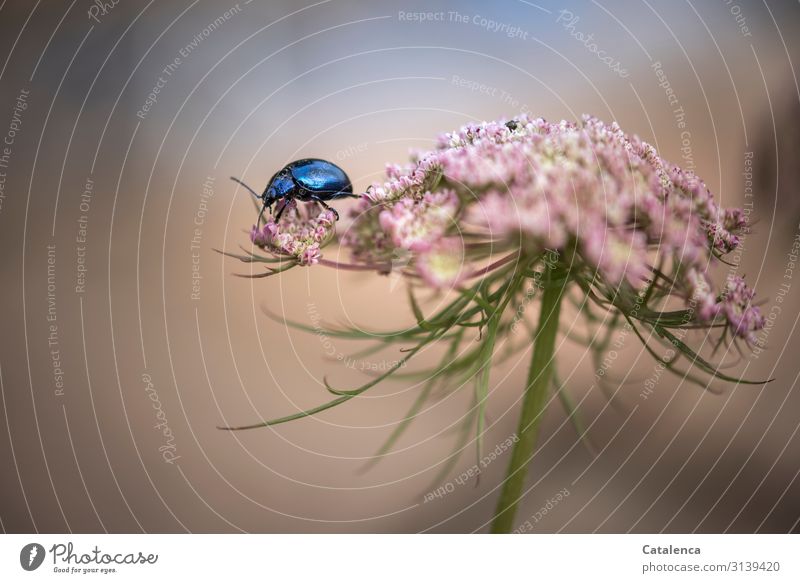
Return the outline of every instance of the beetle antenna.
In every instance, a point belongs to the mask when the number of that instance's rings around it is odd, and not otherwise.
[[[257,194],[254,190],[245,183],[237,178],[231,176],[230,178],[237,183],[244,187],[255,197],[259,199],[263,199],[263,195],[261,195]]]

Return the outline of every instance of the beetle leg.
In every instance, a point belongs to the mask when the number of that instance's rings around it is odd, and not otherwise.
[[[282,206],[279,208],[274,220],[276,224],[280,219],[283,213],[289,205],[289,201],[285,199],[284,200]]]
[[[322,206],[327,210],[332,211],[337,221],[339,220],[339,216],[338,212],[324,201],[317,196],[312,195],[311,198],[314,201],[318,203]]]
[[[330,199],[349,198],[356,198],[356,199],[360,198],[366,194],[369,194],[369,191],[372,186],[371,184],[370,186],[364,194],[359,194],[349,193],[341,191],[337,192],[330,196]]]

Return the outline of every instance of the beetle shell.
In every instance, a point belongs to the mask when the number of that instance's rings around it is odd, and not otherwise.
[[[320,198],[330,200],[350,195],[353,193],[352,183],[344,171],[333,163],[319,159],[302,159],[288,165],[285,169],[290,172],[295,182],[304,192],[297,193],[297,197],[302,200],[308,199],[309,195],[321,195]]]

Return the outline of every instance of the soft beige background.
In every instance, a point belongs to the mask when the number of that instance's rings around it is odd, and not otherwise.
[[[36,3],[10,0],[0,4],[0,135],[5,136],[19,90],[30,89],[29,104],[13,144],[0,214],[2,335],[1,340],[0,523],[6,532],[62,531],[471,532],[487,528],[507,459],[489,465],[479,484],[469,483],[428,504],[422,500],[457,439],[454,430],[470,403],[470,386],[432,403],[385,461],[365,474],[357,470],[404,415],[419,387],[389,383],[331,412],[276,428],[233,434],[214,428],[288,413],[327,400],[321,377],[346,387],[364,376],[325,355],[348,354],[364,346],[289,330],[263,315],[261,306],[310,325],[312,312],[329,322],[387,328],[411,322],[404,288],[391,280],[317,268],[254,281],[230,276],[245,267],[214,252],[246,243],[253,206],[227,177],[239,176],[260,190],[279,166],[302,156],[321,156],[343,165],[359,190],[381,176],[384,162],[404,162],[410,147],[426,147],[437,134],[468,121],[511,116],[524,109],[553,120],[593,113],[653,142],[665,157],[682,164],[680,131],[651,64],[659,61],[686,114],[695,167],[726,206],[745,202],[744,152],[755,152],[754,233],[747,238],[741,268],[771,311],[800,218],[797,196],[798,94],[796,71],[800,10],[795,3],[651,2],[477,3],[242,2],[165,77],[164,68],[234,2],[121,2],[97,22],[88,19],[88,3]],[[747,362],[747,375],[777,379],[765,388],[740,386],[715,396],[666,376],[647,401],[638,396],[653,367],[631,339],[611,371],[619,379],[634,367],[615,410],[591,386],[591,367],[581,347],[564,342],[558,349],[560,371],[590,425],[597,456],[583,450],[557,403],[548,414],[517,522],[521,524],[564,487],[571,494],[533,527],[536,532],[787,531],[797,528],[800,460],[797,324],[800,282],[793,282],[769,336],[769,350]],[[486,442],[490,449],[513,434],[526,357],[494,374]],[[65,394],[56,396],[48,325],[47,245],[55,245],[55,310]],[[557,21],[561,9],[580,17],[573,30],[589,35],[630,73],[621,79]],[[86,291],[76,294],[78,218],[87,215]],[[165,463],[152,396],[157,397],[174,439],[175,463]],[[406,22],[398,13],[442,11],[446,21]],[[167,80],[147,116],[136,116],[161,75]],[[483,17],[521,29],[514,39],[481,25]],[[443,486],[475,463],[471,444],[460,459]],[[201,275],[199,300],[192,300],[193,252]],[[94,185],[88,213],[79,207],[88,175]],[[374,364],[399,355],[387,353],[368,358]],[[451,10],[468,19],[466,24],[450,21]],[[473,92],[457,79],[487,86]],[[212,184],[213,196],[203,198],[204,181]]]

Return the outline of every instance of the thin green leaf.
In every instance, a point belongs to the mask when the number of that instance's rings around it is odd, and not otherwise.
[[[362,467],[361,471],[365,471],[376,464],[392,449],[394,445],[418,414],[435,386],[454,358],[463,335],[463,330],[457,337],[452,340],[448,350],[440,362],[438,369],[429,379],[422,389],[405,416],[378,450],[373,456],[374,457]]]
[[[323,404],[307,410],[279,418],[243,426],[219,426],[218,429],[223,430],[235,431],[252,429],[265,427],[279,424],[314,415],[320,412],[324,411],[342,403],[352,398],[352,396],[343,396]]]
[[[432,491],[439,487],[455,466],[467,445],[475,415],[475,406],[474,402],[459,427],[459,434],[456,441],[456,444],[452,452],[447,456],[446,461],[440,470],[433,479],[428,487],[428,491]]]
[[[265,263],[280,263],[288,261],[294,262],[287,258],[261,256],[248,253],[248,255],[241,255],[213,248],[214,251],[225,256],[237,259],[245,263],[252,263],[256,262]]]
[[[588,436],[586,427],[578,410],[565,388],[560,382],[557,376],[557,369],[554,365],[552,374],[554,388],[565,411],[577,435],[584,446],[590,454],[596,455],[596,450]]]
[[[667,338],[673,346],[677,348],[694,364],[700,367],[701,369],[719,379],[731,382],[745,384],[758,385],[765,384],[775,379],[770,379],[762,381],[751,381],[741,378],[726,375],[720,372],[718,368],[709,363],[692,350],[683,342],[670,332],[661,326],[655,325],[653,329],[660,335]]]
[[[303,331],[314,333],[318,333],[337,338],[356,340],[379,340],[387,342],[404,342],[408,339],[421,334],[430,332],[415,327],[412,327],[406,330],[388,331],[370,331],[351,329],[339,329],[319,326],[319,327],[308,325],[287,319],[283,316],[270,312],[266,307],[262,306],[262,310],[270,319],[296,329]]]
[[[425,317],[417,302],[413,292],[413,287],[410,285],[408,285],[408,295],[410,304],[418,325],[421,329],[430,330],[434,328],[434,327],[426,321]]]
[[[418,414],[426,401],[435,385],[435,382],[428,382],[424,386],[404,417],[378,450],[373,455],[372,459],[365,463],[359,471],[364,472],[368,470],[379,462],[392,448]]]
[[[434,332],[429,337],[421,341],[418,345],[413,348],[401,359],[381,375],[355,389],[349,390],[343,390],[335,389],[328,384],[327,379],[324,379],[324,383],[328,391],[336,395],[357,396],[368,390],[386,378],[390,376],[401,367],[402,367],[420,350],[426,345],[430,343],[436,337]]]

